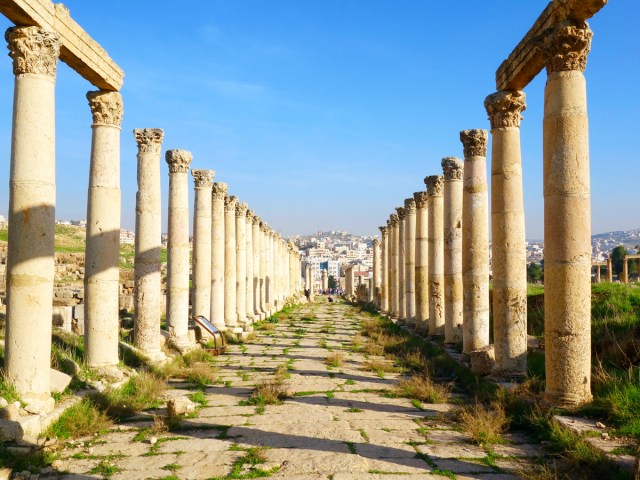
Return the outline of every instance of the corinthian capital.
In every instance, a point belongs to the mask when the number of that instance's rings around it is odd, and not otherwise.
[[[465,158],[478,156],[481,157],[486,157],[488,137],[488,133],[487,130],[481,129],[473,129],[469,130],[464,130],[460,132],[460,139],[463,145],[464,154]]]
[[[403,220],[406,216],[406,212],[404,207],[396,207],[396,210],[399,221]]]
[[[212,191],[212,200],[225,200],[226,194],[227,196],[228,187],[226,183],[222,182],[216,182],[213,184]]]
[[[167,163],[169,167],[169,173],[184,173],[188,172],[189,167],[192,160],[192,153],[188,151],[184,150],[177,149],[173,149],[166,152],[165,157]]]
[[[463,162],[459,158],[455,157],[443,157],[441,164],[443,171],[445,180],[462,180],[463,174]]]
[[[262,221],[261,217],[256,215],[253,219],[253,224],[258,226],[259,227]]]
[[[191,172],[194,180],[194,184],[196,189],[211,189],[213,186],[213,180],[215,173],[213,170],[201,169],[192,169]]]
[[[239,202],[237,202],[235,207],[235,211],[236,217],[245,217],[248,209],[248,204]]]
[[[149,152],[154,153],[159,153],[161,149],[164,133],[162,129],[149,128],[151,129],[134,129],[133,131],[134,137],[137,143],[139,153],[145,153]]]
[[[526,108],[526,97],[524,92],[515,90],[516,91],[499,91],[488,96],[485,100],[484,105],[489,117],[492,129],[512,127],[520,127],[520,122],[523,118],[521,114]]]
[[[55,79],[57,62],[60,52],[60,42],[57,33],[45,30],[34,26],[28,27],[12,27],[7,30],[5,34],[5,38],[8,43],[9,55],[13,61],[13,75],[30,74],[35,74],[46,75]]]
[[[404,200],[404,207],[405,213],[406,215],[415,214],[416,210],[416,203],[414,199],[415,198],[409,198]]]
[[[416,206],[416,208],[421,209],[426,208],[427,206],[428,199],[428,195],[426,191],[422,191],[418,192],[414,192],[414,198]]]
[[[588,52],[589,54],[593,33],[586,22],[581,25],[576,25],[570,22],[566,22],[558,26],[545,36],[542,42],[542,49],[546,63],[547,73],[566,71],[579,71],[584,72],[586,67]]]
[[[372,241],[373,245],[375,246],[379,246],[380,242],[379,238],[378,237],[374,237]]]
[[[427,189],[427,195],[429,196],[438,197],[443,195],[444,177],[440,175],[433,175],[425,178],[424,181],[426,185]]]
[[[225,196],[225,203],[224,208],[225,212],[235,212],[236,207],[237,197],[233,196]]]
[[[106,125],[120,127],[122,121],[123,111],[123,104],[121,94],[117,92],[101,91],[91,91],[86,94],[88,100],[93,119],[93,125]]]
[[[390,215],[390,220],[389,220],[391,228],[397,226],[400,220],[399,215],[394,213]]]
[[[381,233],[383,239],[387,237],[388,233],[388,227],[386,226],[382,226],[378,227]]]
[[[252,224],[254,219],[255,215],[254,211],[249,209],[246,214],[246,219],[248,224]]]

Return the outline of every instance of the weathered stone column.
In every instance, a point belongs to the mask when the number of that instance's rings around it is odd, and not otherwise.
[[[267,228],[266,222],[261,221],[260,224],[260,307],[261,311],[266,318],[268,314],[266,302],[266,249],[267,248],[266,241],[266,236]]]
[[[628,284],[629,282],[629,274],[628,261],[627,256],[623,257],[623,264],[622,279],[622,283]]]
[[[388,262],[389,250],[389,243],[388,228],[385,226],[380,226],[379,229],[381,233],[381,245],[380,252],[381,250],[380,273],[380,286],[378,302],[378,307],[382,313],[388,313],[389,309],[389,300],[388,296],[389,286]]]
[[[211,311],[212,259],[212,193],[214,170],[191,170],[195,188],[194,211],[192,269],[192,280],[193,288],[192,317],[203,316],[208,319]]]
[[[255,322],[255,305],[254,301],[255,297],[254,290],[254,272],[253,268],[254,262],[253,235],[253,222],[255,215],[252,210],[248,210],[246,216],[246,276],[245,280],[246,288],[246,316],[250,323]]]
[[[521,113],[526,109],[525,94],[519,91],[501,91],[488,96],[485,105],[491,124],[492,146],[491,171],[491,195],[493,314],[493,335],[495,355],[494,376],[506,378],[525,375],[527,370],[527,291],[525,226],[520,138]]]
[[[272,296],[273,280],[273,272],[272,265],[273,259],[272,250],[272,230],[267,226],[264,233],[265,255],[265,281],[264,285],[265,305],[268,315],[273,315],[273,300]]]
[[[118,352],[119,330],[119,271],[120,215],[121,198],[120,191],[120,127],[123,113],[122,96],[116,92],[93,91],[87,94],[93,119],[89,189],[88,194],[84,291],[85,297],[84,312],[85,326],[84,331],[85,361],[89,367],[117,366],[119,360]]]
[[[443,214],[444,236],[444,269],[445,303],[445,343],[460,343],[462,339],[463,305],[462,262],[462,208],[463,186],[462,182],[463,170],[463,164],[461,160],[455,157],[446,157],[441,161],[444,175],[444,210]]]
[[[608,280],[611,284],[613,281],[613,277],[612,260],[611,255],[608,255],[607,260],[607,272]]]
[[[390,235],[392,252],[391,257],[391,267],[390,271],[391,275],[391,317],[398,320],[400,313],[400,305],[399,290],[400,286],[399,281],[399,255],[398,251],[399,247],[399,218],[397,214],[391,214],[390,219],[390,223],[391,231]]]
[[[189,232],[188,178],[187,173],[193,156],[190,151],[173,149],[166,152],[166,161],[169,167],[169,205],[168,228],[167,271],[167,323],[171,341],[177,348],[182,349],[188,348],[190,344],[188,333],[189,309],[189,255],[190,251]]]
[[[261,217],[255,215],[253,222],[252,231],[253,229],[254,267],[254,275],[253,279],[254,285],[254,316],[258,319],[265,319],[264,311],[261,308],[261,297],[262,299],[261,290],[261,250],[262,246]]]
[[[210,319],[212,324],[222,331],[226,330],[225,319],[225,256],[226,252],[225,239],[225,199],[227,195],[228,188],[227,183],[217,182],[213,184],[212,193],[212,227],[211,244],[212,248],[211,257],[211,304]]]
[[[376,292],[378,292],[380,288],[380,281],[381,283],[380,274],[380,240],[375,236],[372,243],[373,245],[373,271],[372,284],[370,294],[371,301],[377,306],[379,302]]]
[[[545,272],[545,347],[546,383],[545,398],[555,405],[575,405],[591,400],[591,248],[589,150],[586,82],[583,74],[593,34],[586,23],[579,26],[568,24],[561,25],[545,37],[543,52],[545,56],[548,77],[546,83],[543,127],[544,145],[543,149]]]
[[[415,259],[415,309],[416,331],[426,334],[429,330],[429,317],[428,268],[428,196],[426,191],[414,192],[414,198],[416,206]]]
[[[326,270],[322,270],[321,279],[321,288],[324,292],[325,291],[328,289],[328,274]]]
[[[139,349],[153,361],[159,361],[165,357],[161,350],[160,337],[161,297],[161,195],[160,154],[164,134],[162,129],[135,129],[133,133],[138,146],[137,163],[137,174],[138,190],[136,196],[135,255],[134,272],[135,283],[134,296],[134,342]]]
[[[601,269],[600,265],[596,265],[596,283],[601,283]]]
[[[248,204],[237,202],[235,212],[236,218],[235,222],[236,236],[236,305],[237,320],[240,325],[247,325],[246,310],[246,226],[246,213],[248,208]]]
[[[226,327],[231,329],[233,333],[237,333],[236,288],[236,254],[236,208],[237,198],[234,196],[226,196],[224,208],[225,228],[225,258],[224,281],[224,318]]]
[[[488,209],[488,189],[486,169],[486,150],[488,138],[488,131],[475,129],[460,132],[460,138],[464,148],[464,158],[462,227],[463,313],[463,353],[468,353],[489,346],[489,260]]]
[[[405,250],[405,285],[406,325],[414,329],[416,325],[415,314],[415,255],[416,233],[416,204],[413,198],[405,199],[405,236],[404,240]]]
[[[40,404],[43,410],[51,410],[54,403],[50,396],[50,365],[54,268],[55,180],[55,91],[56,66],[61,44],[56,34],[36,27],[10,27],[5,34],[13,64],[13,72],[15,76],[9,198],[9,222],[7,268],[7,312],[4,368],[7,381],[15,387],[24,402],[31,404]]]
[[[444,308],[445,304],[444,291],[444,243],[443,236],[444,232],[443,215],[443,194],[444,180],[443,176],[433,175],[425,178],[428,198],[428,266],[429,316],[429,334],[442,336],[445,332],[445,315]]]
[[[398,253],[398,269],[397,273],[398,279],[398,324],[403,325],[406,323],[407,317],[406,290],[406,276],[405,272],[406,266],[406,236],[405,232],[406,228],[406,212],[404,207],[397,207],[396,209],[398,216],[398,245],[397,249]]]

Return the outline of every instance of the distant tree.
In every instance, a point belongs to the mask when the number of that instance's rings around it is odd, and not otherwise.
[[[337,288],[338,285],[336,280],[333,275],[329,275],[328,278],[328,288],[330,289]]]
[[[620,246],[615,247],[611,253],[612,267],[614,274],[619,275],[622,273],[623,267],[623,259],[627,253],[626,248],[622,245],[618,245]]]
[[[544,273],[543,266],[538,263],[532,262],[527,265],[527,278],[528,282],[533,283],[541,283],[544,278]]]

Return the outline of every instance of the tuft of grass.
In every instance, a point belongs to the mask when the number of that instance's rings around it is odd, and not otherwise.
[[[508,419],[504,408],[502,404],[495,402],[488,406],[480,403],[460,408],[457,413],[457,418],[463,430],[468,433],[474,442],[481,446],[499,443],[503,442],[501,434],[508,425]]]
[[[66,439],[75,438],[93,435],[112,426],[112,422],[104,412],[100,410],[96,404],[88,398],[83,398],[82,400],[67,409],[60,417],[60,418],[47,429],[45,436]]]
[[[285,380],[285,376],[280,372],[276,371],[276,374],[269,378],[261,381],[254,386],[256,387],[246,402],[241,402],[241,404],[254,405],[261,408],[264,412],[264,405],[280,404],[290,395]]]
[[[111,418],[120,418],[132,415],[136,412],[158,407],[161,404],[160,397],[167,388],[167,384],[155,374],[143,371],[136,376],[131,378],[124,384],[120,387],[116,389],[108,389],[103,392],[91,395],[92,400]]]
[[[99,474],[106,478],[109,478],[122,470],[120,469],[107,460],[102,460],[104,461],[99,462],[96,466],[91,469],[89,473],[95,474]]]
[[[334,352],[326,356],[325,362],[326,365],[331,368],[338,368],[342,366],[344,362],[345,357],[342,352]]]
[[[201,407],[205,407],[208,405],[208,401],[204,392],[200,391],[193,393],[189,395],[188,396],[189,399],[194,402],[200,404]]]
[[[399,381],[393,391],[399,396],[418,400],[423,402],[432,403],[441,403],[446,402],[449,396],[452,386],[435,383],[428,375],[423,373]]]
[[[363,370],[375,372],[381,378],[383,378],[385,373],[394,372],[398,369],[387,361],[382,359],[369,359],[363,364]]]

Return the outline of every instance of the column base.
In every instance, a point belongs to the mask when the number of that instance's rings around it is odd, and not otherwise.
[[[171,346],[177,350],[180,354],[184,354],[189,352],[200,347],[195,341],[193,343],[189,337],[169,337],[168,341]]]
[[[48,394],[26,393],[21,393],[21,398],[25,405],[25,410],[30,413],[36,415],[46,414],[52,412],[55,407],[55,400]]]

